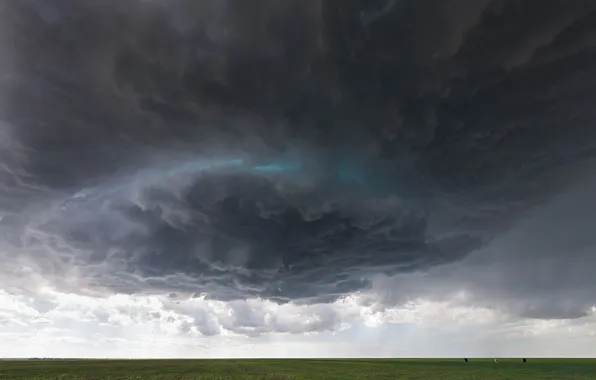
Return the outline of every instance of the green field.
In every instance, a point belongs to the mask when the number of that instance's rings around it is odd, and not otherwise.
[[[50,361],[0,361],[0,379],[20,380],[63,379],[111,379],[115,380],[142,379],[178,379],[182,380],[193,379],[269,379],[273,380],[294,379],[369,379],[430,380],[437,379],[446,380],[539,379],[544,380],[583,379],[596,379],[596,360],[586,359],[531,359],[525,364],[518,359],[500,359],[498,364],[489,359],[472,359],[467,363],[460,359],[429,360],[425,359],[413,360],[372,359],[280,360],[225,360],[72,360]]]

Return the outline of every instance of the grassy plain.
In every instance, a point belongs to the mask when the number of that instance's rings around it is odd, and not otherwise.
[[[519,359],[500,359],[498,364],[489,359],[471,359],[467,364],[461,359],[334,359],[308,360],[304,359],[272,360],[225,360],[70,360],[48,361],[0,361],[0,380],[75,380],[92,379],[131,380],[136,379],[159,380],[223,380],[230,379],[307,380],[359,379],[390,380],[477,380],[577,380],[596,379],[596,360],[588,359],[531,359],[525,364]]]

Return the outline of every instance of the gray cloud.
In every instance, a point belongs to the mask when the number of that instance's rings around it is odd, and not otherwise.
[[[257,1],[132,1],[115,4],[61,0],[48,4],[37,1],[12,2],[2,6],[0,139],[0,247],[8,269],[2,286],[15,290],[46,283],[78,291],[193,293],[227,301],[257,296],[281,301],[324,302],[357,290],[376,287],[369,279],[378,274],[406,276],[409,296],[464,287],[475,288],[478,299],[495,299],[518,314],[539,317],[577,317],[589,303],[592,289],[583,265],[564,265],[565,252],[574,251],[581,262],[592,262],[583,238],[590,232],[574,225],[575,237],[549,247],[550,257],[534,256],[539,248],[521,249],[543,239],[539,233],[525,234],[513,242],[520,257],[494,249],[529,210],[548,202],[593,171],[596,142],[594,111],[596,4],[590,1],[381,1],[365,5],[363,1]]]
[[[480,245],[480,239],[470,235],[456,235],[435,240],[425,234],[425,217],[405,209],[393,198],[369,200],[357,194],[352,196],[340,186],[330,195],[319,186],[290,189],[292,182],[281,191],[272,179],[244,172],[218,173],[203,173],[183,189],[143,186],[129,199],[126,191],[81,195],[62,204],[34,229],[30,225],[22,248],[43,261],[49,247],[63,258],[63,266],[79,266],[92,286],[107,284],[113,291],[136,292],[152,289],[164,291],[207,292],[210,297],[224,299],[258,296],[283,300],[306,298],[327,299],[364,288],[368,281],[362,279],[372,270],[390,273],[417,270],[459,259]]]
[[[418,297],[429,297],[436,300],[449,299],[459,292],[466,291],[466,298],[462,302],[509,311],[515,315],[531,318],[548,318],[557,319],[578,318],[589,315],[596,302],[596,280],[592,273],[595,264],[596,240],[593,229],[596,212],[592,199],[596,186],[596,181],[592,178],[552,201],[532,211],[510,231],[492,242],[489,246],[476,252],[457,264],[432,269],[424,273],[398,275],[394,277],[383,276],[375,279],[373,288],[382,304],[399,305]]]

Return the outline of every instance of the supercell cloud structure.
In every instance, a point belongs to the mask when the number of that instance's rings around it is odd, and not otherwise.
[[[382,307],[402,305],[416,298],[443,300],[464,289],[469,303],[525,318],[572,319],[588,315],[596,302],[595,250],[593,200],[596,147],[596,5],[595,1],[433,0],[360,1],[356,0],[211,0],[45,1],[4,1],[0,7],[0,268],[1,287],[10,295],[38,294],[40,287],[82,296],[167,295],[169,299],[203,299],[226,303],[258,298],[279,305],[324,305],[361,293]]]

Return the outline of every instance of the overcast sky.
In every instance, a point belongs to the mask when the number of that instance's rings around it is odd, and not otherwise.
[[[0,357],[311,357],[596,356],[596,127],[596,2],[585,0],[381,0],[376,2],[356,0],[210,0],[44,1],[4,1],[0,8],[0,337]]]

